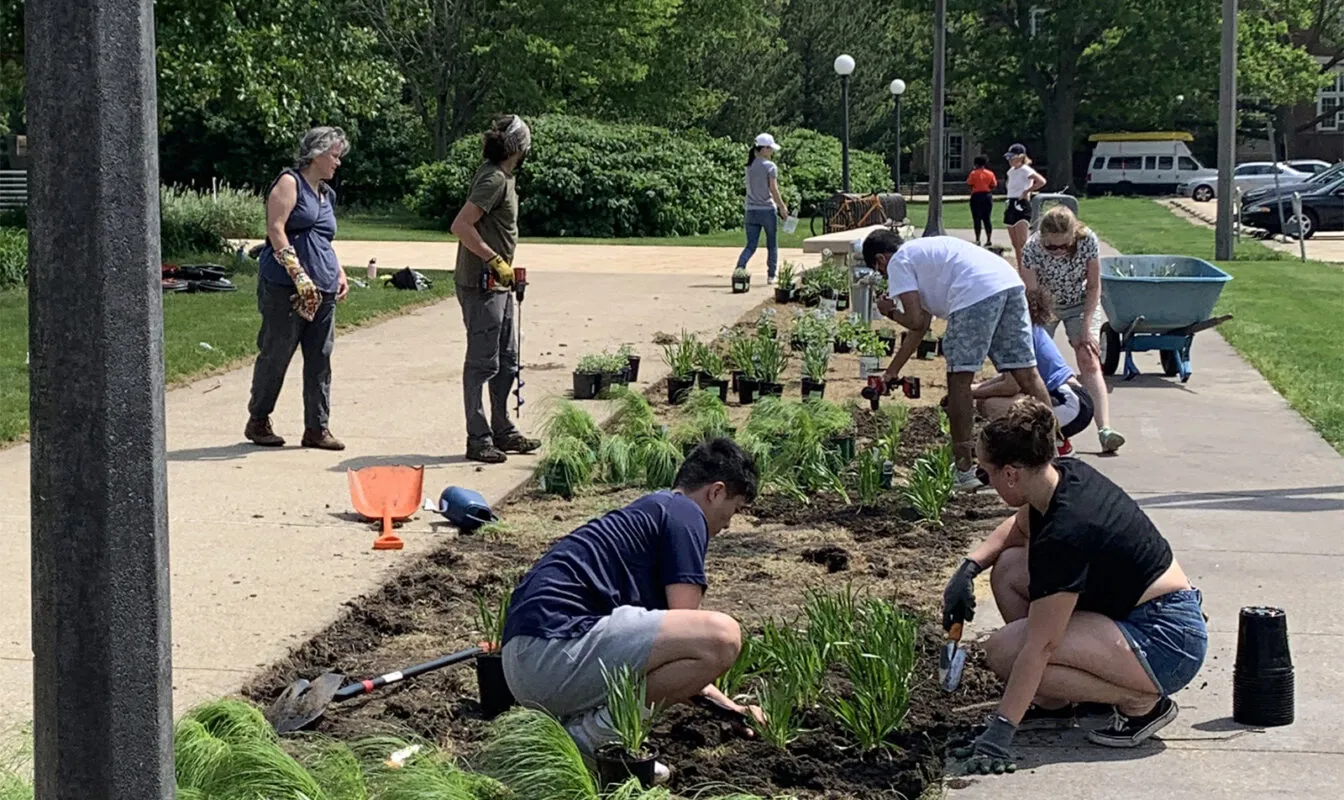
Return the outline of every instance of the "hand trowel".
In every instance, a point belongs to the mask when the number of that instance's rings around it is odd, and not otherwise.
[[[952,692],[958,688],[962,675],[966,659],[966,652],[959,647],[963,629],[963,623],[956,623],[948,630],[946,643],[940,654],[938,673],[939,681],[943,691]]]

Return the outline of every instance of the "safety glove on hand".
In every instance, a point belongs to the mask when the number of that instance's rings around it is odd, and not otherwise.
[[[315,317],[321,301],[321,295],[315,284],[300,264],[294,247],[290,246],[280,251],[276,255],[294,282],[296,293],[292,298],[294,311],[307,321],[312,321]]]
[[[974,617],[975,605],[974,581],[983,569],[978,563],[969,558],[965,558],[945,587],[943,595],[943,628],[949,631],[954,624],[971,621]]]
[[[960,761],[963,774],[998,774],[1015,772],[1018,766],[1008,749],[1018,728],[1001,715],[995,713],[988,717],[986,730],[968,746],[954,749],[952,753],[953,757]]]
[[[510,264],[497,254],[487,264],[487,265],[494,277],[497,284],[502,287],[507,288],[512,286],[514,279],[513,270]]]

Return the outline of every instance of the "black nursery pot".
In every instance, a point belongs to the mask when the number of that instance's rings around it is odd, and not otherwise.
[[[884,460],[881,468],[880,477],[880,484],[883,489],[889,490],[893,488],[894,474],[894,464],[889,460]]]
[[[838,354],[843,354],[851,352],[852,348],[851,343],[837,339],[833,343],[833,351]]]
[[[502,665],[502,657],[498,652],[477,656],[475,664],[481,710],[484,719],[492,719],[507,710],[515,704],[515,699],[506,681]]]
[[[760,397],[770,396],[779,397],[783,397],[783,384],[777,383],[759,382],[757,391]]]
[[[695,378],[683,378],[669,377],[667,381],[667,396],[669,404],[675,405],[684,402],[695,385]]]
[[[701,383],[700,387],[705,390],[716,392],[721,402],[727,403],[729,388],[729,381],[726,379],[713,379]]]
[[[884,344],[886,351],[886,355],[890,356],[894,354],[896,347],[896,338],[894,332],[890,332],[888,333],[879,333],[879,338]]]
[[[827,287],[820,290],[820,295],[821,299],[835,299],[835,293],[832,288]]]
[[[831,444],[835,447],[843,461],[847,463],[854,458],[855,448],[855,437],[851,435],[850,436],[838,437],[831,440]]]
[[[837,306],[837,311],[844,311],[849,309],[850,305],[850,298],[848,293],[843,292],[836,296]]]
[[[791,351],[801,351],[806,349],[806,340],[797,336],[792,336],[790,342]]]
[[[730,374],[730,390],[734,393],[738,391],[738,383],[743,373],[742,370],[732,370]]]
[[[630,381],[628,367],[617,372],[604,374],[604,381],[606,386],[617,385],[627,385]]]
[[[804,399],[823,399],[826,386],[826,380],[815,380],[805,377],[801,381],[801,394]]]
[[[643,788],[647,789],[653,786],[656,759],[658,754],[655,748],[647,747],[649,754],[643,759],[632,759],[620,744],[611,744],[599,748],[594,754],[600,792],[606,792],[619,787],[632,777],[637,778]]]
[[[638,355],[628,355],[628,380],[635,383],[638,379],[639,369],[642,358]]]
[[[777,287],[774,292],[775,301],[780,304],[787,304],[791,302],[793,298],[793,289],[790,287]]]
[[[1282,609],[1266,607],[1245,607],[1240,612],[1236,662],[1234,666],[1233,717],[1237,723],[1259,727],[1291,725],[1295,717],[1295,679],[1288,640],[1286,616]]]
[[[759,382],[755,379],[748,378],[744,376],[740,376],[737,381],[737,392],[739,404],[744,405],[753,404],[759,387]]]
[[[811,294],[804,297],[803,304],[807,307],[815,307],[819,305],[821,298],[819,294]]]
[[[576,370],[573,374],[573,391],[574,399],[579,400],[591,399],[595,398],[601,389],[602,377],[601,373],[581,373]]]

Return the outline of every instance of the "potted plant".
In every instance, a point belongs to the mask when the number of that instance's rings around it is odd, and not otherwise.
[[[684,331],[681,341],[664,346],[664,360],[671,372],[667,380],[667,392],[668,402],[675,405],[683,402],[695,383],[696,361],[696,344],[693,338],[687,341],[688,336]]]
[[[778,329],[775,321],[776,317],[775,309],[771,308],[765,308],[757,318],[756,327],[756,335],[761,338],[775,339],[778,335]]]
[[[787,365],[788,354],[778,341],[771,339],[762,339],[757,342],[755,350],[755,358],[757,370],[758,390],[760,396],[771,396],[782,397],[783,391],[782,384],[778,383],[778,378]]]
[[[541,473],[540,484],[542,491],[572,499],[575,491],[591,481],[596,459],[594,452],[587,443],[571,435],[562,435],[549,442],[539,467]]]
[[[851,352],[861,333],[867,329],[857,318],[852,316],[842,320],[838,323],[833,342],[834,353],[842,354]]]
[[[505,679],[500,651],[504,627],[510,602],[510,595],[506,592],[493,602],[489,602],[483,594],[478,592],[476,598],[480,631],[484,637],[480,647],[486,652],[476,658],[475,665],[480,701],[481,712],[485,719],[492,719],[514,705],[515,699]]]
[[[924,337],[920,342],[917,348],[916,357],[922,360],[927,360],[940,353],[941,347],[940,340],[934,336],[931,330],[925,333]],[[906,337],[910,335],[909,331],[902,332],[900,339],[902,343],[905,341]]]
[[[896,347],[896,331],[890,328],[881,328],[876,331],[878,337],[883,343],[885,350],[885,355],[889,356],[894,355]]]
[[[657,750],[649,744],[648,740],[652,730],[655,708],[647,702],[646,677],[627,663],[610,670],[603,663],[602,670],[607,689],[607,710],[618,740],[597,748],[594,754],[597,770],[599,791],[605,793],[619,787],[634,776],[646,790],[653,786]]]
[[[593,399],[597,396],[601,389],[603,366],[603,360],[601,355],[590,354],[581,357],[572,375],[573,385],[573,397],[577,400]]]
[[[699,388],[716,392],[723,403],[727,401],[729,381],[723,378],[725,366],[723,357],[711,348],[706,347],[700,354],[699,365]]]
[[[743,267],[738,267],[733,271],[731,279],[733,293],[746,293],[750,288],[750,273]]]
[[[776,278],[775,299],[777,303],[784,304],[791,302],[794,295],[794,289],[795,267],[791,262],[785,261],[778,271]]]
[[[829,351],[823,346],[814,344],[805,351],[803,358],[803,374],[801,392],[804,400],[824,398],[826,384],[826,375],[829,359]]]
[[[879,374],[882,370],[881,361],[883,354],[887,352],[886,345],[876,332],[869,330],[859,335],[856,346],[859,353],[859,378],[864,381],[871,375]]]
[[[612,385],[629,385],[629,362],[627,357],[619,353],[604,353],[602,354],[603,370],[603,388],[608,388]]]
[[[837,268],[832,271],[832,286],[835,296],[837,311],[845,311],[849,309],[850,305],[850,290],[848,272],[842,268]]]
[[[757,344],[762,341],[774,341],[755,337],[739,337],[730,343],[730,357],[737,370],[736,390],[740,404],[748,405],[753,403],[758,389],[758,368],[756,358]]]
[[[632,346],[628,345],[622,345],[618,351],[627,360],[628,374],[628,380],[635,383],[638,379],[641,357],[633,352]]]

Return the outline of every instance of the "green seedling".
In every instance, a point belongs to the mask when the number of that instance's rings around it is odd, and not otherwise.
[[[823,345],[810,344],[804,353],[803,362],[803,375],[810,380],[816,382],[825,381],[829,364],[830,348]]]
[[[915,461],[905,490],[906,498],[920,515],[923,520],[936,527],[942,527],[942,515],[952,495],[955,484],[954,465],[949,445],[926,452]]]
[[[597,461],[602,481],[613,486],[623,486],[636,479],[638,463],[636,456],[636,443],[630,438],[620,433],[603,437],[597,452]]]
[[[758,338],[754,353],[758,371],[757,378],[764,383],[776,383],[780,375],[787,366],[788,356],[787,350],[775,338]]]
[[[633,758],[643,758],[647,756],[646,744],[652,729],[655,710],[647,701],[646,676],[626,663],[610,670],[602,663],[601,668],[607,691],[607,709],[614,729],[624,750]]]
[[[661,489],[671,487],[683,459],[682,450],[667,437],[657,436],[643,440],[637,450],[637,457],[643,468],[646,489]]]
[[[482,634],[490,652],[497,652],[501,644],[511,598],[509,592],[504,592],[492,602],[482,592],[476,592],[475,597],[477,608],[478,631]]]
[[[813,646],[821,655],[824,663],[828,664],[834,661],[838,648],[848,645],[853,636],[859,598],[850,584],[846,584],[845,589],[841,592],[810,589],[805,592],[804,613],[808,620],[807,635]]]
[[[725,695],[731,698],[736,696],[743,692],[748,681],[758,673],[759,669],[757,662],[759,645],[758,640],[749,635],[743,635],[739,654],[733,665],[725,673],[715,680],[715,686]]]
[[[766,718],[764,724],[753,719],[750,724],[762,740],[780,749],[785,749],[803,733],[797,714],[799,687],[795,686],[791,676],[777,675],[762,681],[757,690],[758,704]]]
[[[767,673],[782,676],[795,692],[796,705],[807,706],[814,705],[820,692],[820,687],[827,665],[824,655],[815,645],[812,639],[792,626],[770,620],[764,624],[760,642],[762,652],[760,659]]]
[[[916,665],[917,623],[889,602],[873,599],[863,604],[856,627],[853,646],[842,650],[842,662],[851,685],[851,695],[832,697],[828,704],[830,711],[865,751],[889,745],[887,738],[900,730],[908,715],[911,685]]]
[[[873,447],[863,451],[859,456],[858,487],[859,501],[861,506],[865,508],[875,508],[881,491],[882,470],[886,457],[880,447]]]
[[[548,449],[553,448],[557,439],[572,438],[582,443],[594,452],[600,443],[600,432],[595,422],[589,413],[568,399],[556,399],[554,409],[541,428]]]

